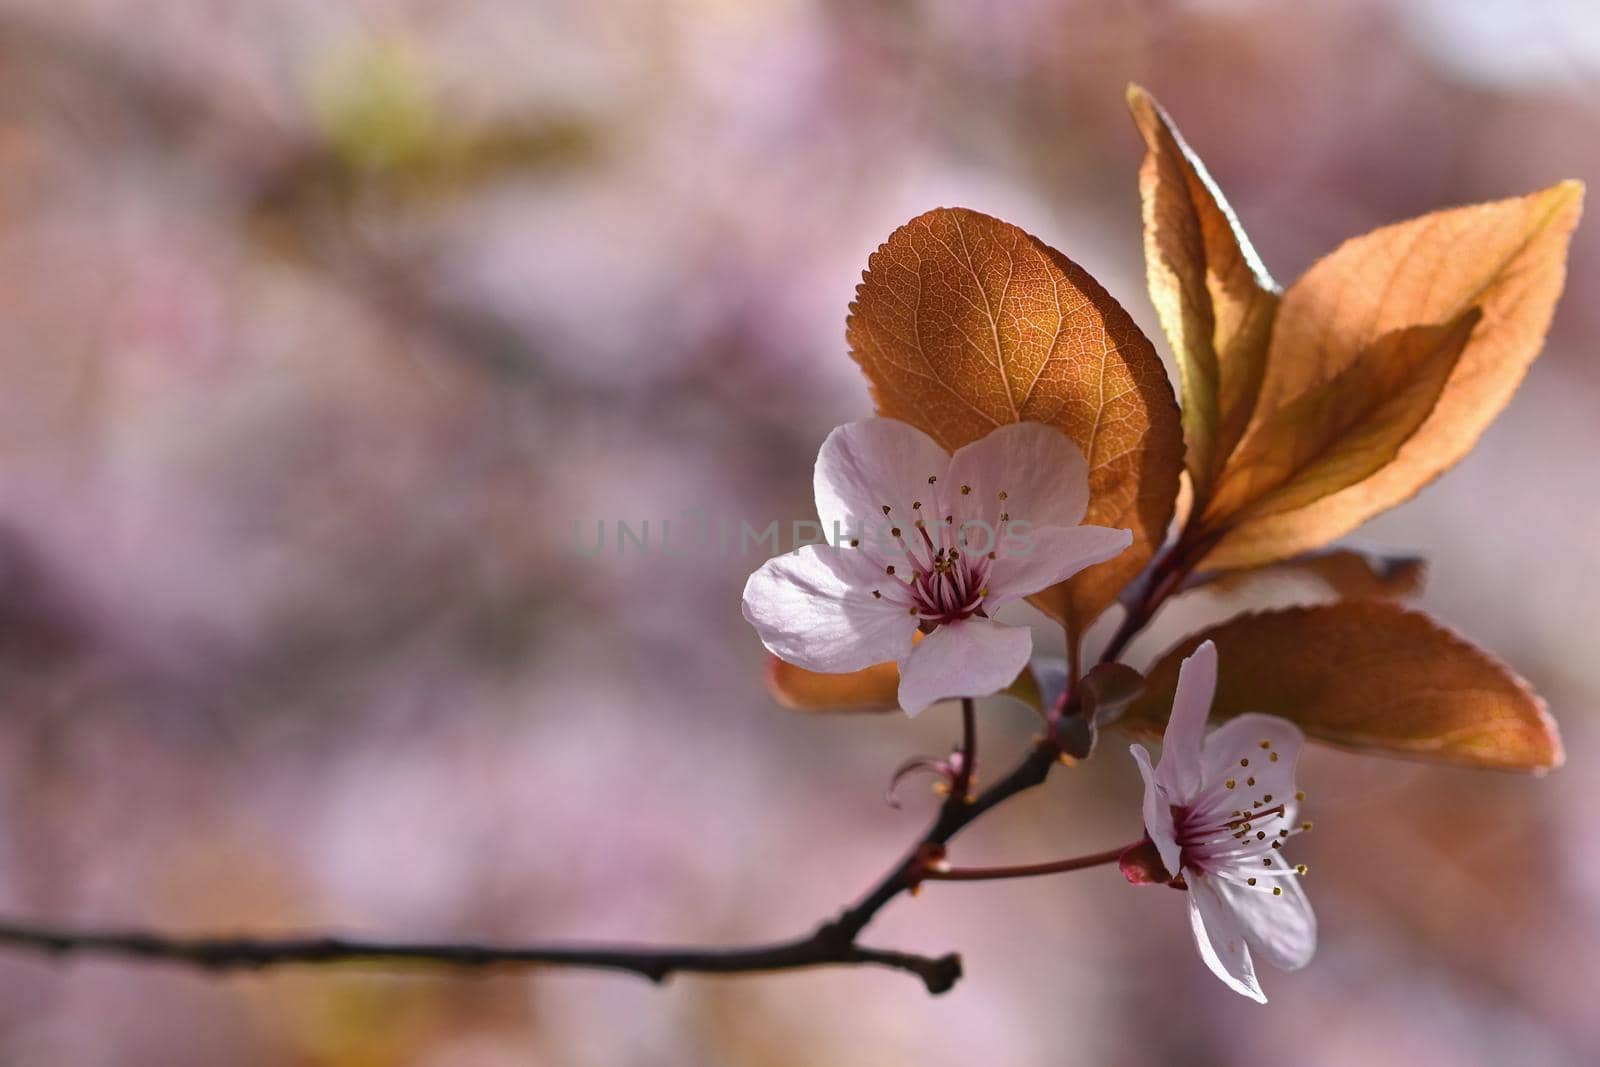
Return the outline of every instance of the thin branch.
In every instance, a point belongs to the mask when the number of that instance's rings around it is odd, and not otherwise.
[[[933,823],[905,856],[852,906],[805,937],[764,945],[718,949],[643,946],[583,945],[501,946],[466,943],[371,942],[325,936],[275,939],[164,936],[144,931],[91,930],[0,921],[0,946],[55,955],[83,954],[173,962],[215,971],[247,970],[286,964],[380,963],[477,968],[565,966],[618,970],[661,982],[674,973],[729,974],[771,972],[832,965],[876,965],[916,974],[934,995],[948,991],[962,975],[961,959],[954,953],[936,957],[863,947],[856,940],[884,905],[927,880],[988,880],[1074,870],[1115,861],[1123,849],[1030,867],[933,870],[930,861],[960,831],[1009,798],[1044,782],[1062,751],[1052,736],[1041,737],[1010,772],[973,798],[970,793],[977,746],[974,704],[963,700],[962,765]],[[1182,581],[1189,568],[1176,550],[1156,563],[1150,582],[1101,659],[1112,661]]]
[[[1041,738],[1011,772],[968,803],[953,803],[947,799],[934,823],[904,858],[857,903],[824,928],[838,931],[839,935],[853,941],[882,907],[901,893],[915,887],[928,850],[944,845],[965,827],[991,809],[1011,797],[1043,782],[1060,757],[1060,751],[1051,739]]]
[[[977,755],[977,738],[975,702],[972,698],[962,698],[962,715],[963,735],[960,764],[953,781],[947,803],[966,804],[970,799],[970,790],[974,778]]]
[[[945,993],[961,975],[960,959],[956,954],[934,957],[871,948],[844,942],[822,932],[788,942],[727,949],[562,945],[506,946],[468,943],[376,942],[325,936],[275,939],[160,936],[140,931],[88,930],[0,922],[0,945],[57,955],[84,954],[183,964],[215,972],[251,970],[287,964],[407,964],[478,969],[559,966],[607,969],[637,974],[658,983],[675,973],[727,974],[769,972],[828,965],[878,965],[917,974],[931,993]]]
[[[1099,663],[1116,662],[1127,646],[1152,620],[1167,599],[1182,590],[1189,575],[1220,538],[1220,534],[1195,532],[1192,515],[1191,522],[1163,555],[1159,557],[1139,580],[1139,594],[1129,606],[1121,623],[1102,651]]]
[[[1070,872],[1117,862],[1130,846],[1124,845],[1102,852],[1061,860],[1029,865],[957,868],[930,866],[920,873],[921,881],[992,881]]]

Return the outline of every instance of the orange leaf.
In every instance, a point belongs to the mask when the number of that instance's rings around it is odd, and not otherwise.
[[[1242,436],[1255,406],[1273,320],[1279,300],[1277,289],[1220,189],[1159,104],[1142,88],[1132,84],[1127,92],[1128,104],[1147,149],[1139,174],[1148,288],[1179,367],[1182,386],[1182,415],[1188,467],[1200,504],[1205,502],[1215,476]]]
[[[1014,421],[1038,421],[1059,427],[1079,445],[1088,460],[1091,497],[1085,522],[1133,530],[1133,547],[1035,598],[1035,603],[1080,635],[1144,566],[1167,533],[1182,464],[1182,433],[1172,389],[1154,349],[1123,308],[1077,264],[1015,226],[971,210],[940,208],[902,225],[871,257],[846,325],[853,356],[864,369],[879,412],[918,426],[951,451]]]
[[[769,690],[778,703],[789,709],[814,712],[877,712],[899,710],[898,692],[899,676],[897,663],[886,662],[853,672],[838,674],[817,673],[788,663],[774,656],[768,656],[767,681]],[[1042,710],[1042,696],[1036,676],[1031,667],[1025,667],[1016,679],[1000,695],[1010,696],[1036,709]]]
[[[1204,588],[1227,593],[1246,593],[1256,586],[1269,584],[1275,579],[1292,578],[1303,575],[1318,580],[1340,599],[1402,599],[1420,592],[1426,575],[1426,561],[1416,557],[1371,556],[1354,550],[1339,549],[1303,556],[1258,568],[1220,573],[1204,584]]]
[[[1265,712],[1293,720],[1312,738],[1350,749],[1373,750],[1419,760],[1507,770],[1541,771],[1559,766],[1564,758],[1556,725],[1528,685],[1480,649],[1425,616],[1382,601],[1360,601],[1243,615],[1183,641],[1149,671],[1146,693],[1126,712],[1119,725],[1151,734],[1161,731],[1170,710],[1180,662],[1204,639],[1214,640],[1219,651],[1219,680],[1212,721],[1249,711]]]
[[[1474,306],[1482,309],[1483,321],[1473,332],[1433,411],[1392,461],[1368,478],[1305,506],[1250,521],[1228,532],[1202,564],[1209,569],[1236,568],[1271,562],[1326,544],[1378,513],[1401,502],[1462,457],[1509,398],[1540,349],[1564,280],[1567,245],[1581,211],[1583,184],[1571,180],[1527,196],[1439,212],[1380,229],[1350,241],[1320,261],[1285,293],[1275,324],[1257,407],[1258,421],[1335,379],[1384,335],[1415,326],[1450,322]]]
[[[1446,326],[1410,326],[1381,336],[1333,379],[1315,387],[1280,407],[1262,413],[1227,464],[1201,523],[1218,529],[1301,508],[1370,476],[1390,462],[1431,413],[1482,315],[1475,307]]]
[[[895,662],[887,662],[845,674],[827,674],[810,671],[769,656],[767,679],[769,690],[778,703],[787,708],[804,711],[846,711],[869,712],[898,710],[899,671]]]

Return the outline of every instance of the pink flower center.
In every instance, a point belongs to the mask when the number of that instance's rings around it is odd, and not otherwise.
[[[1011,516],[1002,510],[997,524],[977,537],[987,551],[970,551],[966,530],[956,528],[953,514],[941,520],[926,520],[921,500],[911,504],[916,517],[909,522],[913,530],[908,538],[903,525],[893,525],[888,532],[905,556],[909,577],[900,566],[888,565],[885,573],[901,582],[909,596],[908,611],[917,617],[923,632],[976,615],[987,617],[982,605],[989,592],[987,584],[997,545]],[[886,521],[896,522],[891,505],[881,506]],[[1009,494],[1002,490],[996,496],[1002,507]],[[964,484],[959,491],[964,497],[973,491]],[[930,475],[928,484],[933,487],[938,477]]]
[[[1280,895],[1283,891],[1270,883],[1284,876],[1305,873],[1305,867],[1288,864],[1279,852],[1287,838],[1311,830],[1311,822],[1291,823],[1287,806],[1305,799],[1303,792],[1296,791],[1291,799],[1258,789],[1255,778],[1249,774],[1250,757],[1242,757],[1239,769],[1233,775],[1211,784],[1187,804],[1172,806],[1176,838],[1181,850],[1180,866]],[[1277,761],[1269,740],[1259,743],[1270,762]]]

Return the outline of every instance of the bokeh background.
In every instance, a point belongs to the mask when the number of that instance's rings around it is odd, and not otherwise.
[[[913,786],[896,812],[881,799],[890,770],[907,755],[947,750],[955,714],[838,718],[780,712],[762,691],[760,649],[737,607],[753,557],[574,554],[572,521],[810,518],[809,465],[826,430],[869,409],[842,339],[844,311],[868,254],[897,224],[934,205],[967,205],[1019,223],[1088,267],[1158,337],[1143,286],[1135,176],[1141,150],[1121,100],[1130,78],[1155,90],[1224,185],[1272,271],[1286,282],[1345,237],[1415,213],[1595,175],[1600,156],[1600,12],[1583,0],[1009,3],[772,0],[387,2],[51,0],[0,4],[0,911],[13,916],[201,931],[323,929],[390,937],[764,939],[797,933],[858,894],[921,829],[935,798]],[[967,980],[939,999],[902,974],[861,970],[670,983],[582,973],[472,977],[309,969],[218,979],[160,967],[0,955],[0,1063],[23,1065],[586,1065],[1594,1063],[1600,1056],[1600,828],[1599,481],[1600,228],[1582,227],[1547,352],[1472,458],[1357,540],[1433,560],[1424,604],[1527,674],[1563,724],[1569,765],[1544,780],[1423,767],[1317,749],[1302,764],[1317,832],[1298,841],[1324,931],[1318,959],[1296,976],[1267,972],[1267,1008],[1229,994],[1195,956],[1177,894],[1128,888],[1110,868],[1024,884],[932,886],[881,915],[872,942],[966,956]],[[1138,834],[1137,775],[1113,737],[1099,754],[960,839],[961,862],[1022,862],[1105,848]],[[1200,595],[1178,603],[1134,649],[1136,661],[1246,602]],[[1028,714],[1001,701],[983,709],[988,773],[1028,742]],[[1310,598],[1311,587],[1258,589],[1250,603]]]

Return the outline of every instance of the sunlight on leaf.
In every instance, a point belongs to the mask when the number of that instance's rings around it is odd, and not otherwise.
[[[1015,226],[967,209],[935,209],[907,223],[871,256],[846,326],[852,354],[868,377],[879,413],[913,423],[952,451],[1007,423],[1029,419],[1055,425],[1075,440],[1088,458],[1091,498],[1085,522],[1133,529],[1131,549],[1032,599],[1079,635],[1148,561],[1166,534],[1182,464],[1181,426],[1170,383],[1153,347],[1121,306],[1078,265]]]
[[[1159,734],[1170,710],[1180,662],[1204,639],[1215,641],[1219,654],[1219,678],[1213,722],[1245,712],[1265,712],[1293,720],[1312,738],[1346,748],[1376,751],[1418,760],[1506,770],[1541,771],[1559,766],[1563,758],[1559,734],[1542,701],[1509,669],[1427,616],[1380,601],[1362,601],[1243,615],[1179,643],[1149,672],[1147,692],[1128,709],[1119,725],[1142,733]]]
[[[1365,479],[1387,464],[1430,415],[1482,315],[1475,307],[1446,326],[1416,326],[1383,335],[1331,380],[1264,414],[1252,427],[1223,472],[1201,524],[1232,525],[1302,507]]]
[[[1382,338],[1418,325],[1449,323],[1476,306],[1484,317],[1469,339],[1432,412],[1391,461],[1369,477],[1313,503],[1251,521],[1229,532],[1204,561],[1206,569],[1248,567],[1284,558],[1331,542],[1376,514],[1403,501],[1461,458],[1508,400],[1541,347],[1564,280],[1567,246],[1581,211],[1583,184],[1571,180],[1523,197],[1438,212],[1354,238],[1313,266],[1285,295],[1276,322],[1258,402],[1257,420],[1267,419],[1301,397],[1336,379]]]
[[[1161,106],[1139,85],[1128,88],[1128,105],[1147,149],[1139,174],[1148,288],[1179,367],[1183,400],[1183,426],[1187,447],[1187,466],[1199,500],[1206,501],[1214,477],[1242,436],[1255,405],[1279,294],[1223,194]]]

